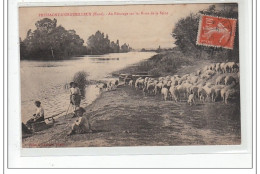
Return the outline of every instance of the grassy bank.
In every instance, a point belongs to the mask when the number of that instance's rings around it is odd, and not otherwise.
[[[165,51],[157,54],[153,56],[149,59],[136,64],[116,72],[114,73],[127,73],[134,74],[138,72],[148,72],[149,75],[152,75],[157,77],[160,76],[164,76],[174,74],[178,71],[177,70],[185,66],[193,65],[195,60],[192,56],[187,56],[185,55],[180,51],[176,48],[176,49],[169,51]]]

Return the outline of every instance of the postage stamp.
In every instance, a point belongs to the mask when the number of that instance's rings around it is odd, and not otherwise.
[[[208,46],[221,47],[229,49],[233,49],[233,45],[235,37],[236,25],[237,20],[235,19],[219,17],[217,17],[202,15],[204,16],[201,16],[198,34],[197,37],[197,45],[203,45]]]

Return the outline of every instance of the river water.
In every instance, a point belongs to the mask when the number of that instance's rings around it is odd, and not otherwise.
[[[45,118],[60,113],[64,115],[69,105],[69,90],[63,86],[71,81],[75,73],[79,71],[86,71],[89,75],[87,80],[107,80],[111,77],[111,73],[131,65],[147,59],[156,54],[155,52],[130,52],[128,53],[115,53],[98,56],[90,56],[88,55],[71,59],[72,60],[54,61],[30,61],[22,60],[20,64],[21,86],[21,109],[22,121],[25,122],[31,117],[35,111],[34,100],[40,100],[45,111]],[[86,89],[86,98],[81,101],[81,106],[86,106],[94,101],[99,95],[99,89],[94,87],[96,85],[89,85]],[[71,106],[68,113],[72,112]]]

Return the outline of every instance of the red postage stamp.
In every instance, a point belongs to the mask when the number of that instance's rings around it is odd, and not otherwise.
[[[233,45],[235,37],[236,25],[237,20],[235,19],[218,17],[208,16],[204,15],[202,16],[201,16],[198,34],[197,37],[197,45],[203,45],[208,46],[221,47],[229,49],[233,49]]]

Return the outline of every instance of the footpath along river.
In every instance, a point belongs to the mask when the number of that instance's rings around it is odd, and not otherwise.
[[[154,52],[131,52],[127,53],[114,53],[98,56],[92,56],[88,55],[74,58],[70,60],[56,61],[32,61],[22,60],[20,64],[21,86],[21,121],[25,122],[32,116],[35,111],[34,100],[40,100],[45,111],[45,118],[62,112],[64,112],[60,115],[64,115],[69,105],[69,90],[64,88],[64,85],[72,80],[74,74],[79,71],[86,71],[89,75],[87,80],[107,80],[111,77],[111,73],[124,68],[128,66],[150,58],[157,53]],[[89,85],[86,89],[86,98],[82,100],[82,107],[86,106],[93,102],[99,95],[99,89],[94,87],[96,85]],[[68,111],[72,113],[72,108]]]

